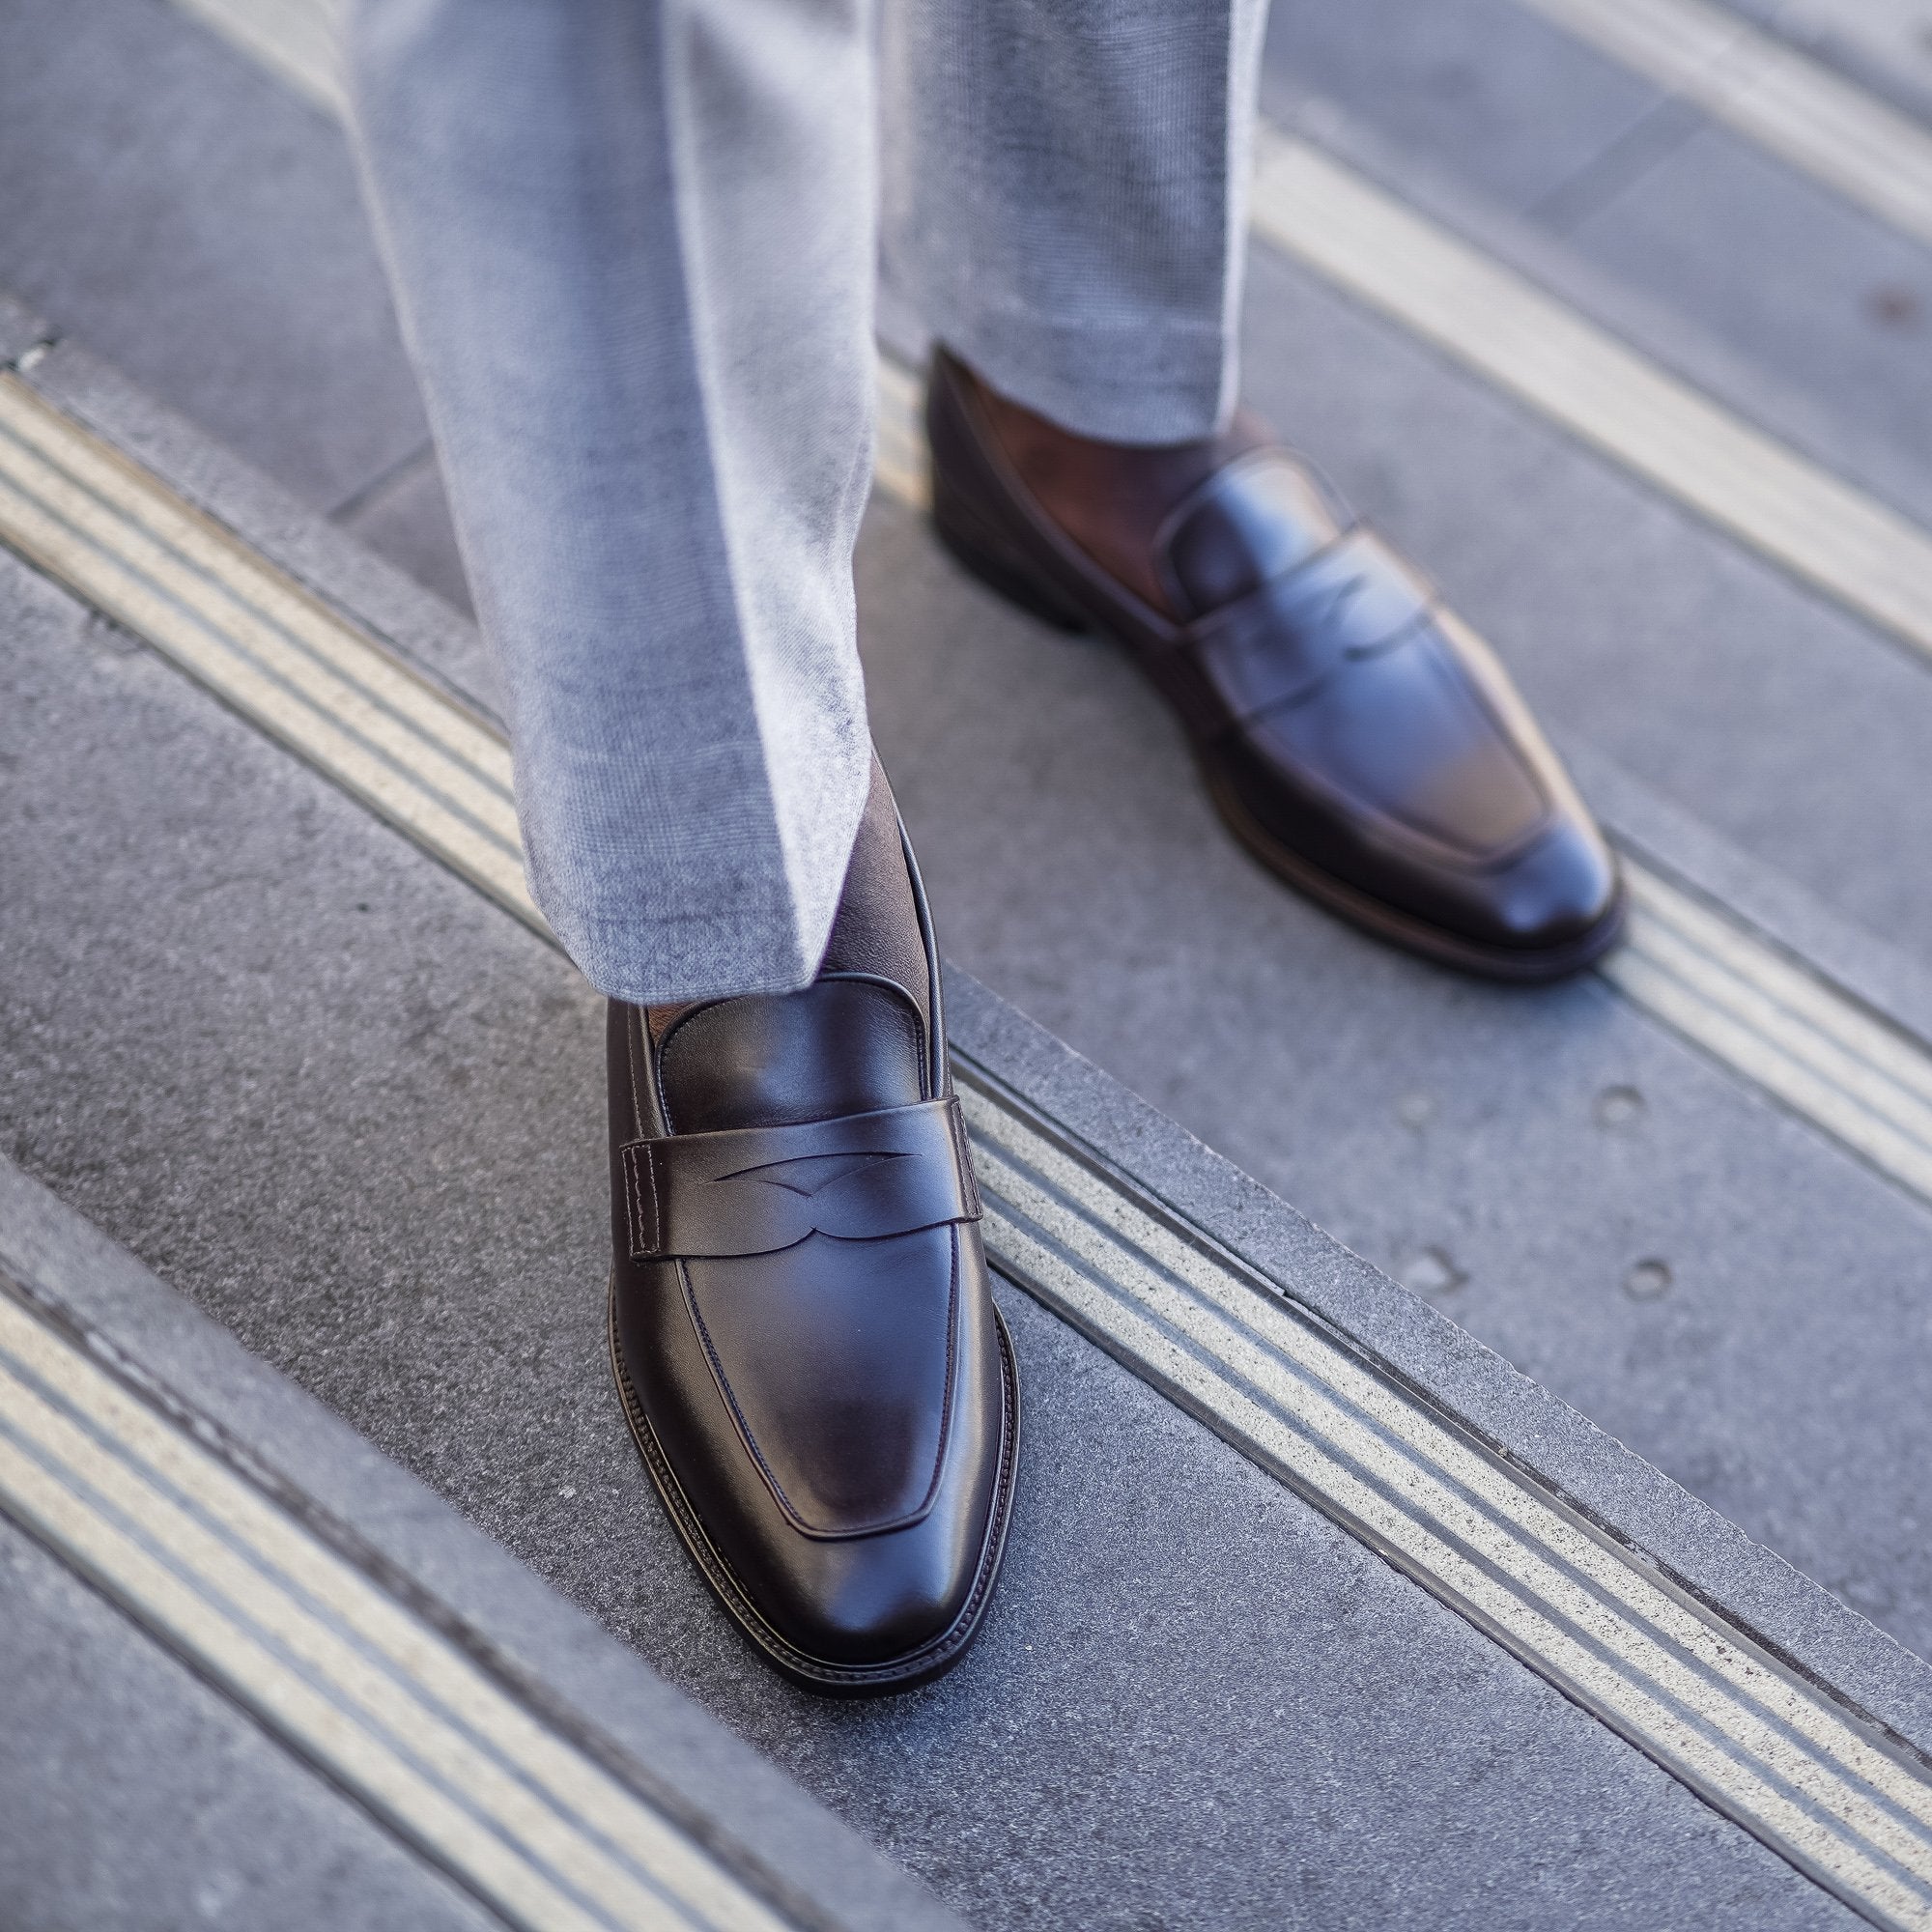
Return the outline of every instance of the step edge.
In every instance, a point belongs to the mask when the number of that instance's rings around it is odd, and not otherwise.
[[[1265,83],[1266,126],[1274,134],[1304,142],[1457,241],[1519,278],[1753,431],[1786,447],[1803,461],[1921,528],[1932,524],[1932,466],[1871,427],[1843,416],[1796,379],[1724,339],[1706,321],[1601,263],[1573,235],[1541,225],[1529,210],[1488,196],[1433,156],[1397,147],[1381,131],[1325,95],[1296,92],[1275,77]],[[1637,488],[1695,522],[1700,513],[1614,455],[1599,453],[1602,460]],[[1328,278],[1257,231],[1256,243],[1333,288]],[[1889,231],[1900,243],[1932,261],[1932,242]],[[1560,436],[1574,433],[1534,405],[1520,403]],[[1869,629],[1871,620],[1833,598],[1853,620]],[[1495,387],[1489,378],[1471,371],[1471,380]],[[1727,539],[1758,554],[1732,532]],[[1414,337],[1407,324],[1390,323]]]
[[[1635,1552],[1654,1560],[1710,1608],[1923,1754],[1932,1755],[1932,1666],[1435,1309],[1349,1249],[1287,1202],[954,965],[946,968],[950,1039],[954,1051],[1084,1144],[1131,1181],[1477,1435],[1521,1474],[1551,1491]]]
[[[53,337],[52,327],[29,306],[0,288],[0,366],[13,366],[33,351],[50,343]]]
[[[1932,1668],[1431,1307],[1321,1232],[1299,1212],[953,966],[948,981],[958,986],[949,1031],[966,1053],[1143,1185],[1485,1436],[1526,1472],[1672,1569],[1695,1594],[1917,1747],[1932,1754]],[[103,360],[65,341],[25,374],[27,382],[245,538],[273,562],[476,705],[453,668],[482,663],[478,635],[467,619],[221,447],[188,420],[150,400]],[[1795,953],[1813,942],[1852,965],[1880,946],[1586,747],[1565,746],[1615,830],[1617,806],[1632,810],[1636,839],[1688,880],[1717,893],[1733,882],[1748,894],[1752,923]],[[1908,1032],[1932,1027],[1932,977],[1895,955],[1862,971],[1858,990]]]
[[[475,624],[461,611],[221,442],[182,412],[151,397],[114,365],[72,338],[63,337],[25,369],[9,350],[8,296],[0,289],[0,367],[14,367],[36,391],[153,471],[186,501],[214,519],[433,681],[463,706],[502,731],[504,708],[497,672]]]
[[[632,1788],[797,1924],[874,1932],[900,1926],[958,1932],[962,1922],[923,1886],[546,1582],[537,1574],[280,1371],[262,1360],[39,1181],[0,1155],[0,1266],[91,1338],[96,1359],[125,1357],[166,1392],[210,1420],[388,1563],[562,1706],[565,1728],[536,1706],[539,1721],[573,1745],[573,1731],[602,1747],[609,1762],[648,1768]]]
[[[1580,788],[1619,844],[1714,902],[1719,910],[1864,1005],[1881,1018],[1922,1042],[1932,1043],[1932,968],[1833,909],[1811,889],[1747,851],[1574,732],[1552,732],[1559,751]]]

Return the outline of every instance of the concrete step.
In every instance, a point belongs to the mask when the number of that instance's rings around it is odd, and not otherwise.
[[[1877,1630],[968,979],[953,974],[952,1036],[992,1206],[989,1232],[1031,1395],[1029,1473],[1000,1612],[970,1665],[923,1696],[860,1713],[823,1706],[753,1667],[689,1571],[628,1453],[598,1360],[602,1156],[593,1082],[599,1005],[533,926],[517,873],[453,835],[450,807],[487,830],[493,727],[462,685],[476,646],[459,619],[67,344],[0,383],[12,469],[9,533],[93,603],[6,561],[9,753],[8,1105],[17,1158],[577,1602],[972,1918],[988,1923],[1651,1923],[1685,1911],[1748,1926],[1834,1923],[1842,1902],[1881,1923],[1915,1924],[1932,1905],[1932,1673]],[[1743,1106],[1714,1127],[1748,1199],[1767,1153],[1820,1200],[1926,1211],[1797,1122],[1784,1144],[1735,1077],[1708,1070],[1605,988],[1555,997],[1583,1051],[1641,1041],[1657,1056],[1650,1104]],[[159,1612],[56,1536],[143,1623]],[[356,756],[392,727],[384,790]],[[52,1536],[28,1482],[6,1507]]]
[[[0,304],[0,520],[31,569],[0,554],[6,1119],[14,1157],[976,1920],[991,1923],[1923,1923],[1924,1668],[1854,1614],[1928,1653],[1932,1585],[1918,1489],[1932,1330],[1918,1288],[1932,1206],[1932,924],[1902,856],[1923,842],[1932,602],[1911,435],[1888,440],[1808,364],[1719,326],[1674,270],[1651,284],[1428,150],[1422,90],[1389,89],[1406,148],[1379,136],[1374,87],[1269,145],[1247,324],[1250,391],[1426,564],[1522,671],[1641,885],[1634,944],[1593,980],[1531,997],[1450,980],[1339,928],[1247,866],[1206,811],[1167,720],[1109,651],[1045,636],[956,574],[923,527],[909,375],[887,366],[880,490],[860,549],[863,640],[875,717],[955,961],[954,1026],[1031,1395],[1029,1483],[997,1624],[969,1672],[904,1706],[831,1713],[752,1669],[685,1566],[624,1446],[597,1355],[603,1181],[596,1009],[524,898],[489,665],[446,594],[462,589],[410,384],[332,122],[255,63],[315,73],[280,28],[241,55],[156,0],[21,10],[0,83],[0,270],[50,302],[60,327]],[[99,1722],[142,1696],[216,1763],[234,1720],[95,1609]],[[1532,383],[1467,324],[1485,306],[1581,345],[1583,380]],[[27,1658],[55,1655],[74,1561],[11,1546]],[[1728,460],[1649,461],[1610,394],[1664,429],[1715,424]],[[1407,1294],[1187,1139],[1188,1128],[1416,1292]],[[423,1883],[407,1861],[340,1895],[341,1923]],[[1555,179],[1607,181],[1620,126],[1592,134]],[[1164,1110],[1158,1115],[1017,1017],[1003,994]],[[208,0],[232,33],[307,14]],[[99,1759],[34,1719],[77,1789]],[[322,1801],[270,1772],[269,1824]],[[1469,28],[1509,71],[1515,13]],[[237,1916],[259,1923],[277,1896],[244,1874]],[[355,1868],[396,1856],[333,1824]],[[45,1845],[12,1834],[48,1897]],[[1779,489],[1740,490],[1764,450]]]
[[[1932,445],[1918,367],[1932,316],[1932,132],[1705,0],[1377,0],[1350,10],[1288,0],[1273,10],[1264,99],[1271,112],[1497,253],[1731,406],[1925,520]]]
[[[1926,31],[1928,23],[1919,0],[1738,0],[1738,12],[1924,122],[1932,122],[1932,38]]]
[[[8,1162],[0,1161],[0,1562],[7,1721],[0,1729],[0,1882],[11,1925],[627,1928],[956,1927],[935,1901],[440,1501]]]

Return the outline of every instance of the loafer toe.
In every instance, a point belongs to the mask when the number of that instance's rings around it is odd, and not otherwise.
[[[1529,849],[1496,875],[1484,895],[1491,919],[1470,936],[1492,945],[1528,954],[1562,954],[1594,941],[1613,940],[1622,910],[1621,883],[1614,858],[1598,829],[1586,819],[1565,818],[1550,828]]]
[[[983,1526],[969,1518],[952,1532],[911,1529],[793,1552],[781,1598],[771,1602],[767,1615],[774,1628],[783,1630],[802,1651],[834,1664],[885,1670],[940,1647],[968,1608],[976,1578],[975,1558]]]

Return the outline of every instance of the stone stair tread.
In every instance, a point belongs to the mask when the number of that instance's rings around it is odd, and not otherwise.
[[[937,1902],[451,1507],[10,1162],[0,1159],[0,1372],[8,1379],[8,1436],[35,1427],[13,1378],[20,1371],[89,1419],[119,1466],[204,1513],[273,1580],[278,1563],[301,1582],[311,1613],[377,1656],[385,1627],[401,1632],[409,1663],[390,1698],[425,1689],[433,1712],[519,1769],[548,1806],[552,1831],[615,1834],[618,1852],[678,1898],[694,1873],[725,1905],[717,1917],[595,1918],[594,1922],[865,1928],[958,1926]],[[184,1638],[163,1631],[164,1598],[105,1568],[86,1573],[122,1617],[76,1586],[72,1516],[23,1531],[0,1518],[0,1561],[14,1583],[0,1641],[11,1690],[0,1770],[11,1802],[0,1849],[12,1911],[41,1896],[57,1923],[86,1900],[93,1924],[497,1925],[512,1894],[493,1889],[491,1862],[432,1852],[379,1786],[357,1786],[354,1759],[322,1731],[301,1741],[294,1705],[247,1705],[217,1650],[177,1664]],[[168,1527],[165,1503],[138,1525],[217,1626],[248,1601],[210,1587],[210,1557]],[[350,1731],[380,1739],[349,1670],[313,1649],[298,1667]],[[58,1696],[43,1696],[28,1665],[33,1659],[62,1659]],[[440,1776],[420,1728],[401,1727],[396,1743]],[[449,1772],[441,1789],[485,1807],[485,1784]],[[29,1841],[21,1823],[40,1812],[56,1828],[52,1843]],[[98,1806],[95,1830],[58,1813],[85,1796]],[[482,1811],[533,1833],[529,1813]],[[567,1923],[538,1894],[535,1922]]]
[[[30,996],[9,1044],[19,1157],[284,1368],[979,1920],[1073,1916],[1129,1867],[1151,1911],[1233,1923],[1322,1869],[1358,1912],[1447,1922],[1520,1884],[1520,1910],[1608,1924],[1629,1896],[1697,1898],[1750,1924],[1829,1922],[1835,1906],[1690,1798],[1689,1792],[1173,1405],[1015,1292],[1004,1295],[1035,1393],[1031,1492],[999,1624],[972,1670],[874,1729],[854,1729],[746,1666],[631,1470],[596,1361],[603,1159],[592,1067],[598,1005],[553,950],[38,577],[7,562],[9,685],[25,698],[13,751],[60,761],[61,783],[27,756],[12,772],[36,804],[9,858],[28,915],[10,927],[9,979]],[[1923,1666],[1416,1301],[970,983],[959,983],[955,1043],[1321,1315],[1609,1525],[1635,1521],[1671,1568],[1786,1657],[1826,1661],[1847,1697],[1909,1737],[1932,1722]],[[126,408],[144,462],[183,478],[259,545],[298,554],[307,586],[386,637],[438,614],[420,591],[250,485],[246,470],[66,343],[31,371],[109,430]],[[1378,953],[1273,893],[1273,915],[1305,924],[1298,960],[1331,950],[1359,1020],[1367,962],[1453,1042],[1476,1003],[1500,1017],[1603,1006],[1600,988],[1517,1008]],[[1915,1229],[1924,1212],[1799,1128],[1768,1144],[1821,1194],[1872,1212],[1869,1189]],[[1762,1109],[1621,1007],[1579,1041],[1641,1043],[1695,1104]],[[1609,1811],[1630,1829],[1549,1901],[1520,1851]],[[1291,1830],[1272,1791],[1289,1735],[1323,1802]],[[1250,1854],[1149,1865],[1146,1846],[1233,1831]],[[1339,1875],[1323,1863],[1335,1814],[1374,1852]],[[445,615],[414,646],[461,662],[461,622]],[[1478,1776],[1489,1792],[1481,1830],[1443,1809]],[[970,590],[940,579],[925,607],[978,620]],[[112,926],[116,949],[71,952],[64,934]],[[957,1854],[992,1834],[1005,1849],[989,1868]],[[1764,1151],[1734,1120],[1718,1145]]]
[[[60,1278],[264,1445],[324,1443],[317,1490],[437,1585],[511,1619],[540,1676],[671,1754],[721,1817],[757,1801],[831,1922],[914,1922],[928,1908],[769,1774],[752,1773],[658,1671],[976,1923],[1351,1922],[1811,1925],[1913,1914],[1833,1854],[1813,1886],[1801,1848],[1634,1720],[1460,1598],[1441,1575],[1235,1423],[1212,1379],[1175,1378],[1120,1308],[1037,1259],[1093,1236],[999,1208],[1033,1436],[1012,1561],[983,1651],[934,1692],[861,1715],[829,1712],[760,1674],[715,1615],[633,1467],[599,1360],[604,1175],[595,1000],[555,951],[47,579],[0,551],[0,790],[10,802],[0,963],[11,1153],[70,1208],[0,1165],[0,1258],[55,1226],[88,1264]],[[875,718],[953,957],[953,1041],[992,1139],[1037,1115],[1090,1179],[1344,1347],[1565,1510],[1679,1585],[1790,1693],[1843,1706],[1915,1780],[1931,1733],[1932,1570],[1915,1475],[1931,1452],[1932,1331],[1916,1297],[1932,1193],[1696,1020],[1677,1026],[1626,971],[1529,997],[1448,979],[1344,930],[1250,867],[1212,821],[1169,722],[1114,653],[1043,635],[954,571],[884,470],[858,554],[863,642]],[[1912,1123],[1932,1067],[1932,917],[1900,869],[1931,834],[1932,675],[1918,660],[1265,247],[1249,278],[1248,387],[1501,645],[1630,855],[1864,1045],[1850,1074]],[[474,630],[409,381],[328,119],[169,10],[119,0],[36,5],[15,26],[37,119],[0,119],[14,179],[60,190],[0,216],[0,270],[60,298],[46,323],[0,292],[0,367],[130,457],[494,733],[497,685]],[[1874,419],[1896,344],[1826,380],[1841,324],[1823,308],[1784,335],[1668,269],[1674,219],[1707,223],[1722,184],[1676,189],[1660,162],[1562,242],[1533,217],[1659,102],[1497,0],[1456,0],[1379,98],[1358,69],[1364,21],[1291,6],[1270,55],[1316,44],[1303,75],[1335,93],[1307,128],[1457,232],[1878,495],[1923,516],[1932,494],[1909,423]],[[46,1747],[71,1778],[131,1697],[201,1766],[263,1748],[215,1696],[101,1613],[61,1639],[69,1573],[0,1528],[0,1561],[30,1605],[9,1656],[97,1655],[102,1689]],[[327,1918],[469,1907],[283,1765],[257,1833],[309,1810],[358,1875]],[[1507,152],[1480,153],[1455,117],[1416,115],[1462,33],[1553,79]],[[1846,278],[1911,276],[1916,256],[1828,208],[1804,232]],[[246,171],[197,172],[211,115],[237,156],[297,184],[293,225],[267,253]],[[1751,219],[1784,220],[1798,190],[1767,176],[1737,189]],[[94,178],[71,164],[113,122],[124,160]],[[130,258],[126,224],[146,205],[174,211]],[[230,1861],[255,1906],[282,1893]]]

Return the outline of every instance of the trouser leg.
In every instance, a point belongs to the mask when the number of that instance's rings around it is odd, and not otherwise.
[[[1236,384],[1236,327],[1243,260],[1249,159],[1266,0],[896,0],[886,14],[884,264],[894,296],[997,390],[1079,434],[1119,442],[1176,442],[1211,433],[1232,412]]]
[[[855,635],[850,554],[868,486],[873,401],[874,111],[867,0],[356,0],[349,45],[360,153],[409,343],[422,382],[480,618],[506,669],[520,812],[532,893],[568,951],[601,991],[638,1003],[790,987],[810,979],[824,946],[868,786],[870,756]]]

